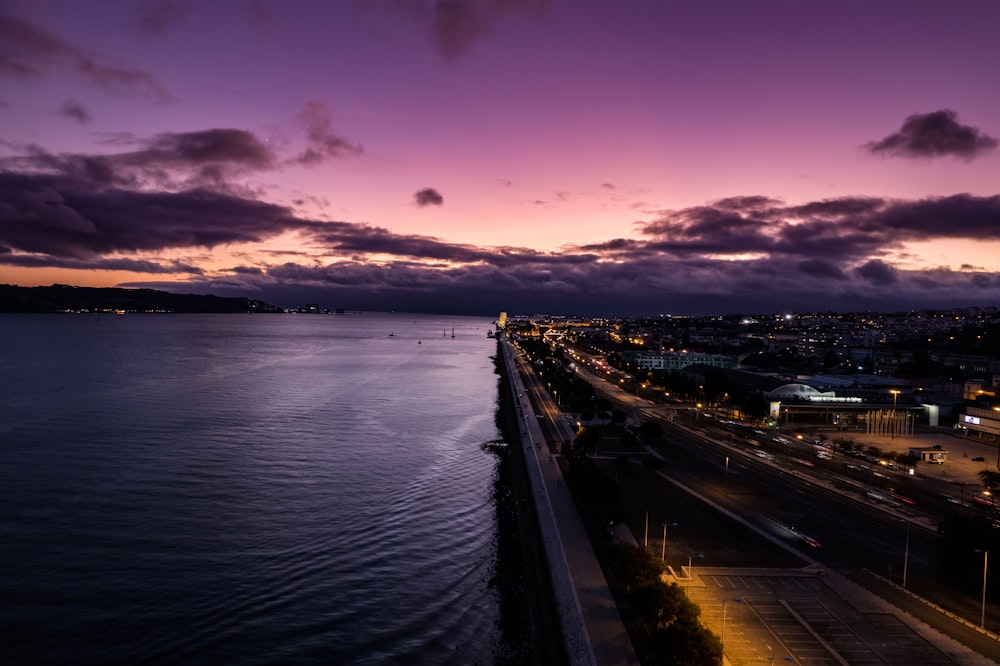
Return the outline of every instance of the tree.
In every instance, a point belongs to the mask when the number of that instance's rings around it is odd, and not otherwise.
[[[723,649],[719,637],[699,623],[677,622],[666,627],[660,628],[651,635],[649,643],[651,649],[656,656],[656,663],[674,666],[703,666],[707,664],[717,664],[721,662]]]
[[[987,490],[992,494],[996,492],[997,488],[1000,488],[1000,472],[991,470],[985,470],[985,469],[978,472],[983,488]]]
[[[721,640],[699,622],[700,608],[690,600],[676,583],[665,584],[659,577],[663,567],[646,549],[620,544],[615,550],[613,569],[616,577],[625,589],[630,605],[649,634],[648,646],[652,664],[678,666],[698,666],[720,663],[722,655]]]

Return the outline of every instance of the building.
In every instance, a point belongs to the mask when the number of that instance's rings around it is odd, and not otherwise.
[[[995,406],[991,408],[975,407],[966,407],[966,413],[961,415],[959,421],[959,427],[964,428],[971,432],[975,432],[979,438],[994,441],[1000,441],[1000,406]]]
[[[692,352],[672,352],[660,351],[658,352],[636,352],[633,357],[634,362],[641,368],[648,370],[678,370],[697,364],[720,368],[734,368],[736,364],[736,358],[730,356]]]
[[[912,447],[908,449],[909,454],[920,462],[932,464],[944,464],[948,459],[948,452],[939,448],[922,448]]]

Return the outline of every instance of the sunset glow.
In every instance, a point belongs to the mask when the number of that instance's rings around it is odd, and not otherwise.
[[[284,306],[315,300],[328,307],[443,310],[486,314],[502,309],[590,314],[772,310],[779,304],[840,309],[995,304],[1000,300],[1000,90],[994,85],[1000,5],[990,0],[962,0],[943,11],[896,0],[879,3],[687,3],[538,0],[279,2],[154,0],[118,3],[8,0],[0,8],[0,282],[25,285],[146,286],[174,291],[256,296]]]

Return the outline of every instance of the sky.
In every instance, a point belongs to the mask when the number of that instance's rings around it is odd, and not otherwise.
[[[263,299],[275,305],[488,315],[502,311],[586,316],[899,310],[1000,305],[1000,39],[1000,4],[994,0],[842,0],[834,4],[783,0],[337,0],[0,0],[0,284],[140,287]]]

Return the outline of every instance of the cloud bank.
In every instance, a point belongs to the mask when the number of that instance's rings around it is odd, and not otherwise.
[[[233,175],[278,169],[285,160],[251,133],[233,128],[132,138],[127,151],[105,155],[52,155],[35,148],[2,164],[0,175],[0,265],[95,270],[129,270],[163,278],[130,285],[262,298],[283,306],[315,301],[330,307],[427,310],[491,314],[515,304],[519,309],[584,314],[620,314],[736,312],[794,309],[827,310],[890,309],[1000,301],[1000,275],[975,268],[904,270],[885,259],[909,241],[973,238],[1000,242],[1000,196],[957,195],[913,200],[872,197],[845,197],[791,204],[763,195],[731,197],[697,206],[665,211],[638,227],[637,236],[543,252],[521,247],[479,247],[357,223],[311,219],[232,187],[218,187]],[[194,257],[209,249],[266,243],[289,236],[300,239],[297,257],[276,252],[208,271]],[[414,194],[417,205],[441,205],[443,197],[431,187]]]

